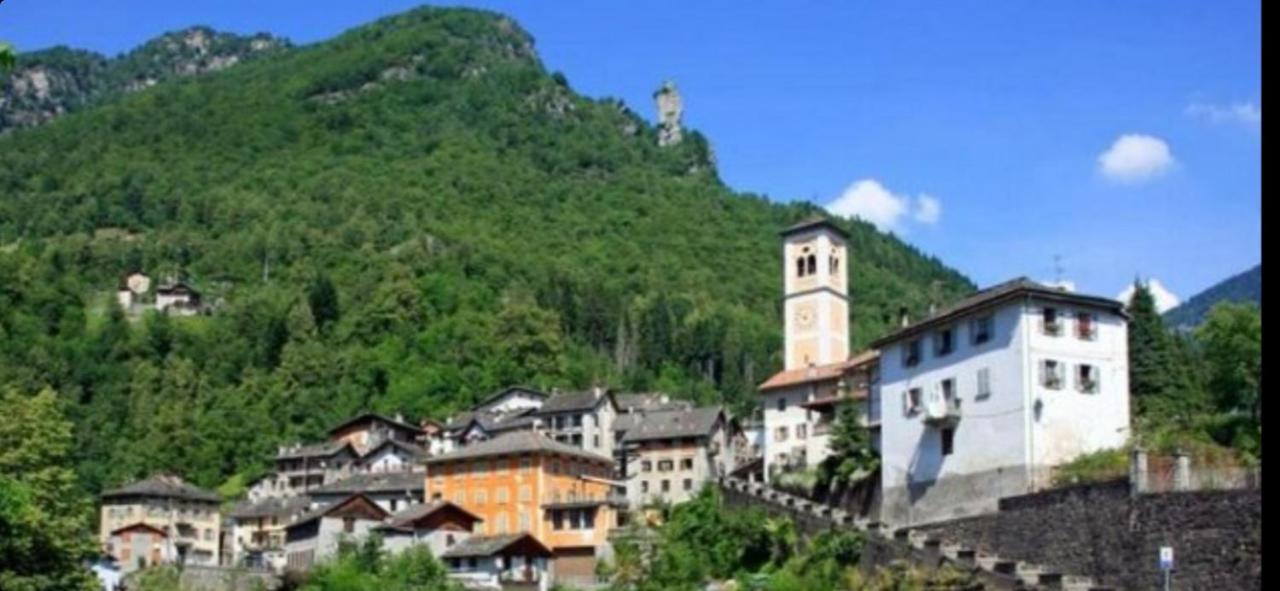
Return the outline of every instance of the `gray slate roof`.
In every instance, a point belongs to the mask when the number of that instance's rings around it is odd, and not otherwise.
[[[398,471],[390,472],[358,473],[341,480],[321,486],[309,492],[313,495],[347,495],[361,493],[414,491],[419,493],[425,490],[425,472]]]
[[[119,488],[105,491],[100,496],[105,499],[123,497],[145,497],[170,498],[217,503],[221,502],[221,497],[216,493],[199,488],[186,482],[177,476],[167,475],[156,475],[149,478],[131,483]]]
[[[406,452],[412,458],[421,458],[428,455],[428,450],[420,446],[398,440],[390,439],[386,439],[368,450],[363,457],[366,458],[376,453],[384,447],[391,446]]]
[[[664,439],[707,436],[712,433],[716,424],[723,416],[723,411],[720,406],[702,407],[686,410],[657,411],[630,415],[632,424],[626,430],[623,441],[630,442]],[[615,430],[619,430],[615,420]]]
[[[690,401],[673,399],[668,394],[658,392],[638,393],[616,394],[614,398],[621,412],[632,410],[643,410],[647,411],[681,409],[688,409],[694,407]]]
[[[376,413],[366,412],[357,415],[346,420],[330,429],[329,433],[333,433],[344,428],[357,423],[367,421],[372,421],[381,422],[403,431],[416,433],[421,433],[420,427],[412,424]]]
[[[491,395],[483,400],[474,407],[477,409],[483,409],[499,400],[503,397],[510,393],[522,393],[545,399],[550,396],[546,393],[529,387],[521,386],[509,386]]]
[[[595,391],[587,390],[588,391],[555,394],[544,402],[537,414],[543,415],[570,412],[581,412],[593,410],[603,400],[610,401],[612,395],[605,390],[599,397]]]
[[[531,535],[527,533],[486,536],[473,536],[459,542],[442,553],[441,558],[448,558],[488,557],[495,554],[527,537],[545,550],[548,556],[552,552]]]
[[[780,235],[785,236],[821,227],[829,229],[836,233],[847,240],[849,236],[848,232],[846,231],[829,218],[821,215],[813,215],[781,231]]]
[[[321,443],[298,445],[286,448],[277,454],[277,459],[327,458],[333,456],[342,451],[343,448],[352,447],[348,442],[333,442],[327,441]],[[353,447],[352,454],[356,455]]]
[[[471,516],[477,521],[484,521],[481,517],[459,506],[447,501],[432,501],[411,506],[396,513],[387,518],[387,523],[378,527],[386,529],[402,529],[410,527],[413,522],[447,507],[451,507]]]
[[[242,519],[266,517],[276,517],[287,518],[303,513],[310,504],[310,498],[304,495],[294,497],[265,499],[257,502],[243,501],[235,505],[228,513],[229,517]]]
[[[1105,309],[1118,314],[1124,315],[1124,304],[1113,299],[1076,293],[1032,281],[1024,276],[976,292],[952,305],[938,311],[929,317],[877,339],[870,346],[874,348],[881,348],[885,345],[910,337],[974,311],[1023,297],[1032,297],[1043,300]]]
[[[483,441],[474,443],[454,451],[426,459],[428,464],[457,460],[470,459],[526,453],[538,453],[557,454],[582,458],[608,463],[614,462],[611,458],[552,440],[541,434],[531,431],[514,431]]]

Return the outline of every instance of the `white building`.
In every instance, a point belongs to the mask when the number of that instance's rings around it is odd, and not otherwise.
[[[869,402],[874,391],[876,351],[866,351],[850,357],[849,342],[846,232],[826,219],[814,218],[783,230],[785,353],[783,369],[759,386],[762,396],[765,479],[770,480],[779,472],[814,467],[829,455],[828,432],[838,403],[846,399],[862,404],[865,423],[874,428]]]
[[[880,349],[882,520],[899,526],[994,511],[999,498],[1029,492],[1048,484],[1051,468],[1085,453],[1124,445],[1129,435],[1130,416],[1128,383],[1127,320],[1119,301],[1075,294],[1020,278],[979,292],[922,321],[908,325],[872,344]]]
[[[453,546],[440,555],[449,571],[449,577],[462,584],[464,588],[479,590],[522,589],[546,591],[550,588],[550,559],[553,554],[551,550],[530,533],[521,533],[487,536],[473,536]]]
[[[438,557],[458,543],[470,538],[482,520],[479,516],[447,501],[435,501],[413,506],[390,516],[385,523],[374,528],[383,537],[383,548],[389,553],[399,553],[413,546],[420,545],[428,547],[433,556]]]

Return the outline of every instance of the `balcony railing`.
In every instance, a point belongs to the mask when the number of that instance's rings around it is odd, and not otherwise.
[[[924,405],[924,419],[926,423],[941,427],[952,426],[959,421],[961,414],[961,407],[960,400],[953,394],[936,396]]]

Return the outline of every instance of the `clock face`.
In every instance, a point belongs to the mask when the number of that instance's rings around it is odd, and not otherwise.
[[[814,315],[813,310],[807,307],[798,309],[795,313],[795,320],[798,327],[803,328],[808,328],[812,327],[814,320]]]

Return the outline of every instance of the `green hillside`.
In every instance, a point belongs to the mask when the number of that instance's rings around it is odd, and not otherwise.
[[[30,393],[49,385],[68,401],[77,425],[79,470],[89,490],[158,469],[175,470],[206,486],[262,466],[280,442],[318,435],[342,417],[363,408],[440,418],[508,383],[572,389],[598,383],[752,407],[755,385],[781,365],[779,230],[815,212],[811,204],[779,205],[757,195],[735,193],[717,179],[706,139],[693,131],[676,147],[658,148],[655,129],[619,101],[584,98],[539,62],[530,37],[506,17],[478,11],[424,8],[376,22],[315,45],[285,49],[207,76],[177,79],[0,139],[0,386]],[[883,332],[901,304],[920,312],[973,289],[968,279],[866,223],[841,222],[851,233],[853,339],[864,344]],[[208,317],[127,319],[110,300],[121,275],[140,268],[154,277],[185,276],[218,307]]]
[[[1253,268],[1228,278],[1191,297],[1180,305],[1166,312],[1164,316],[1166,323],[1173,327],[1183,329],[1193,328],[1201,323],[1215,305],[1225,302],[1236,303],[1252,302],[1261,308],[1262,302],[1262,269],[1260,263]]]

